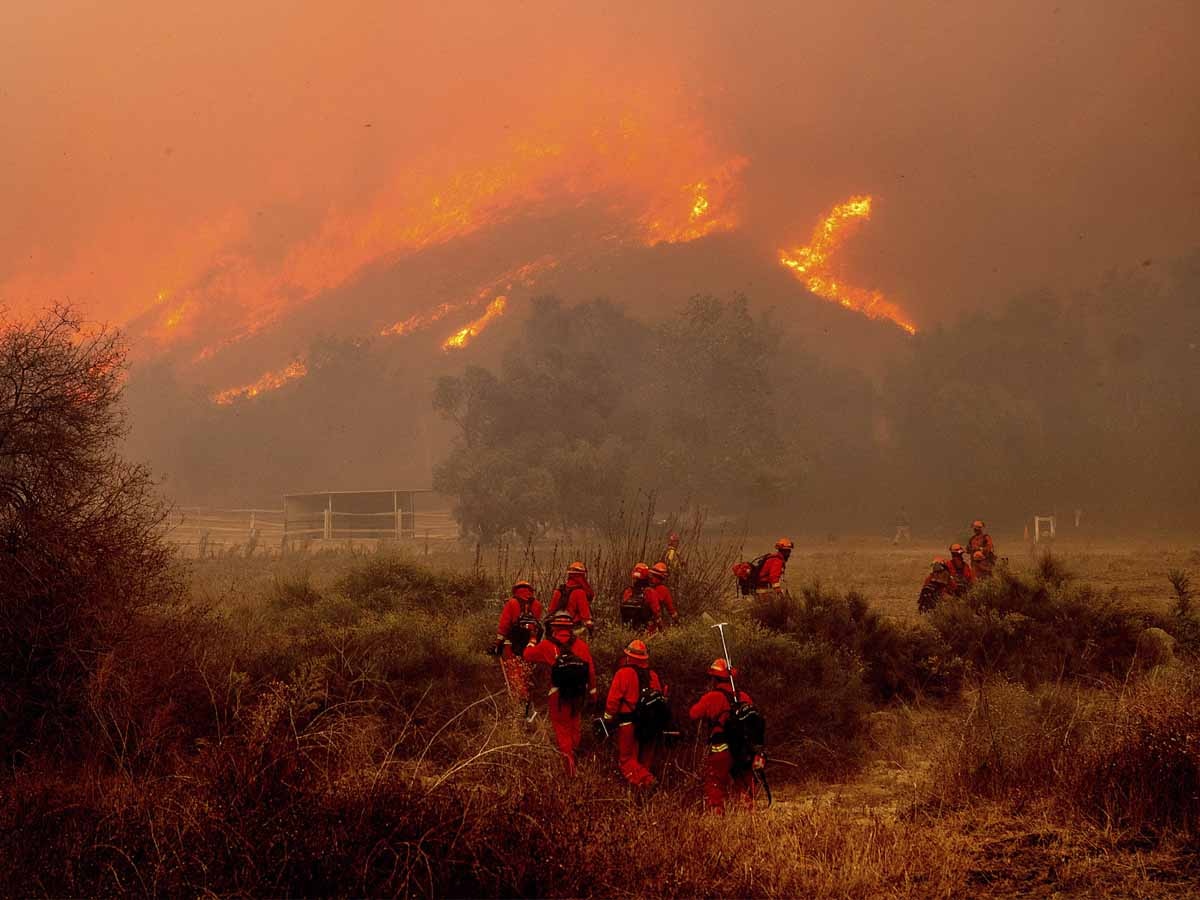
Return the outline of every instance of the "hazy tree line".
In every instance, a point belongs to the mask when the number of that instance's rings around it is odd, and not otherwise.
[[[489,539],[506,530],[530,535],[552,526],[599,524],[615,498],[634,490],[656,490],[666,506],[691,503],[766,523],[781,515],[819,530],[881,528],[904,506],[920,526],[943,529],[984,514],[1000,528],[1016,529],[1034,511],[1068,517],[1081,508],[1086,527],[1107,531],[1193,526],[1200,517],[1197,462],[1200,445],[1200,255],[1169,267],[1110,277],[1099,290],[1067,301],[1049,296],[1027,297],[920,334],[877,384],[850,365],[825,367],[805,347],[788,345],[772,315],[754,316],[746,301],[694,297],[669,319],[649,326],[613,304],[597,300],[568,308],[555,299],[538,300],[495,371],[475,366],[438,380],[433,406],[458,427],[453,449],[434,471],[437,489],[458,498],[457,516],[465,529]]]
[[[903,505],[919,533],[958,528],[978,515],[1009,534],[1034,512],[1070,513],[1080,507],[1087,527],[1109,531],[1200,525],[1200,480],[1194,472],[1200,441],[1200,263],[1200,255],[1167,265],[1151,263],[1076,297],[1029,296],[897,340],[897,353],[884,367],[849,358],[837,363],[795,337],[788,320],[804,314],[803,304],[762,312],[751,299],[695,297],[653,319],[618,302],[540,299],[499,323],[470,350],[473,366],[439,350],[435,339],[320,340],[307,350],[308,377],[253,400],[219,408],[211,403],[211,386],[187,386],[164,364],[135,367],[126,393],[134,433],[126,452],[167,476],[166,493],[181,503],[277,505],[284,491],[427,486],[431,466],[436,487],[455,498],[465,530],[482,536],[597,523],[621,496],[654,489],[662,511],[701,504],[717,515],[750,516],[751,528],[797,527],[811,532],[886,533]]]

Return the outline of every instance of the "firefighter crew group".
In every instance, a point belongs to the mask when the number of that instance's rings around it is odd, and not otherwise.
[[[549,669],[548,717],[568,775],[575,775],[585,710],[603,708],[593,727],[601,738],[615,735],[620,773],[634,789],[655,785],[654,760],[670,722],[669,687],[652,667],[648,643],[640,638],[628,642],[603,702],[599,696],[595,663],[587,641],[596,627],[591,609],[596,597],[583,562],[575,561],[567,567],[564,581],[553,592],[545,615],[530,581],[517,581],[500,613],[493,652],[499,656],[510,695],[526,704],[526,719],[533,721],[531,689],[535,665]],[[757,776],[765,788],[764,720],[747,691],[736,688],[737,670],[720,657],[707,668],[708,688],[689,709],[689,718],[707,729],[708,739],[704,770],[704,805],[713,812],[722,813],[729,802],[752,807]],[[683,564],[678,552],[678,535],[671,534],[663,560],[652,565],[636,563],[619,602],[620,623],[651,636],[677,623],[680,617],[667,578]],[[946,596],[962,594],[979,578],[990,578],[996,563],[995,545],[982,520],[975,520],[967,545],[952,543],[949,557],[936,559],[917,599],[920,611],[930,611]],[[778,539],[770,553],[732,567],[741,594],[761,600],[777,596],[795,543],[787,537]]]
[[[654,786],[653,764],[671,720],[669,689],[651,665],[649,648],[642,638],[628,642],[603,702],[598,695],[596,665],[587,641],[595,627],[590,608],[594,597],[583,562],[569,564],[564,583],[554,590],[544,625],[541,605],[529,581],[517,581],[501,610],[493,652],[501,657],[501,666],[511,696],[526,703],[526,719],[532,720],[530,700],[534,666],[544,666],[549,672],[548,716],[567,775],[575,775],[584,713],[591,708],[602,710],[593,727],[599,738],[615,737],[620,773],[634,789]],[[728,799],[747,807],[753,804],[755,777],[765,784],[764,721],[748,693],[733,686],[738,671],[719,658],[707,670],[709,688],[688,711],[691,719],[708,730],[704,778],[705,804],[712,812],[721,813]],[[678,621],[678,612],[667,579],[671,569],[665,561],[650,566],[637,564],[619,603],[622,623],[642,630],[649,636]],[[783,564],[770,566],[767,577],[777,587]],[[678,547],[674,535],[667,549]]]
[[[962,595],[979,579],[990,579],[998,562],[993,539],[986,531],[985,522],[977,519],[972,524],[972,533],[966,546],[956,542],[949,546],[950,557],[933,560],[930,572],[923,583],[918,599],[918,609],[922,612],[932,611],[944,598]]]

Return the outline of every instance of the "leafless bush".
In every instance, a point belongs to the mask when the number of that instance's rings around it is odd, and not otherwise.
[[[121,460],[116,448],[127,428],[120,401],[126,354],[118,334],[108,329],[87,330],[73,311],[59,307],[30,324],[5,323],[0,334],[0,729],[0,746],[9,754],[36,742],[66,737],[87,720],[96,693],[89,680],[112,678],[122,658],[122,648],[138,638],[134,623],[179,596],[177,583],[171,573],[169,551],[159,535],[165,512],[146,468]]]

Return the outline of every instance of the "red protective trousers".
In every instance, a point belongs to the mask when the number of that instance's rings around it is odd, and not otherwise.
[[[718,815],[723,815],[727,799],[731,796],[738,805],[752,810],[754,799],[754,778],[752,769],[733,775],[733,758],[728,750],[718,752],[709,752],[705,763],[704,784],[705,805],[707,810]]]
[[[562,700],[560,694],[556,691],[550,694],[548,702],[548,715],[553,728],[557,747],[564,758],[567,774],[573,776],[576,772],[576,752],[581,742],[581,728],[582,700]]]
[[[633,723],[618,725],[617,732],[618,757],[621,774],[629,784],[639,787],[652,784],[656,781],[651,770],[654,761],[655,747],[653,742],[642,745],[637,741]]]
[[[514,655],[510,645],[505,645],[500,663],[503,668],[507,687],[510,696],[519,701],[525,701],[529,699],[532,680],[532,666],[523,659]]]

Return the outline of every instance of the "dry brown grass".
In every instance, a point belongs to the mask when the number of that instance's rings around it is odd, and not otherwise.
[[[1196,878],[1194,820],[1189,812],[1141,802],[1189,756],[1172,755],[1173,723],[1186,720],[1191,695],[1160,675],[1133,675],[1113,693],[1061,684],[1055,697],[1022,688],[989,688],[988,697],[853,710],[866,696],[854,683],[852,662],[796,635],[761,635],[721,598],[680,596],[685,615],[732,613],[742,665],[767,702],[772,731],[801,770],[775,768],[777,807],[721,820],[703,815],[691,746],[675,750],[665,788],[647,797],[632,797],[616,776],[610,746],[587,752],[580,779],[563,781],[543,717],[526,727],[503,696],[496,666],[480,652],[495,621],[486,578],[432,578],[392,561],[330,554],[319,558],[206,562],[193,569],[193,590],[222,611],[179,668],[196,680],[170,711],[172,741],[151,742],[138,759],[119,759],[119,750],[55,765],[32,760],[5,779],[0,804],[0,877],[8,894],[157,894],[489,896],[942,896],[1074,893],[1096,896],[1183,894]],[[662,670],[690,697],[692,668],[713,655],[707,625],[696,621],[654,642]],[[830,571],[891,572],[891,548],[876,556],[828,556]],[[609,669],[626,635],[613,628],[596,636],[597,654]],[[793,579],[816,571],[825,557],[815,553],[792,562]],[[831,767],[805,752],[823,747],[845,764]],[[429,600],[428,622],[411,618]]]

